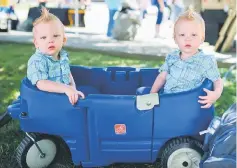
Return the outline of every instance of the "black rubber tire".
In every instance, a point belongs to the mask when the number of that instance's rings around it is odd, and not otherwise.
[[[15,157],[15,152],[11,158],[11,161],[10,161],[10,168],[20,168],[20,167],[16,159],[16,157]],[[1,165],[0,165],[0,168],[3,168],[3,167],[1,167]],[[4,167],[5,168],[5,167]]]
[[[161,164],[161,160],[159,159],[158,159],[155,161],[156,162],[151,165],[155,168],[162,168]]]
[[[168,160],[172,153],[179,149],[184,148],[189,148],[193,149],[199,153],[202,156],[204,152],[203,151],[203,145],[198,141],[194,139],[188,138],[176,138],[178,139],[174,139],[168,142],[167,143],[164,147],[162,151],[161,156],[160,165],[155,167],[158,168],[168,168],[167,166]]]
[[[57,165],[61,165],[61,167],[62,168],[71,168],[72,162],[70,162],[70,167],[69,166],[68,167],[69,163],[67,165],[65,159],[69,157],[60,156],[60,152],[61,153],[65,155],[66,151],[61,146],[57,139],[55,137],[44,135],[31,133],[30,135],[34,138],[36,142],[37,142],[43,139],[48,139],[55,143],[56,147],[56,155],[52,162],[48,167],[49,168],[51,168],[51,166],[55,167],[55,163]],[[26,136],[22,141],[16,150],[16,159],[18,163],[21,168],[29,168],[27,165],[26,161],[26,157],[27,153],[30,148],[34,143],[30,140],[30,138]],[[65,151],[63,153],[62,149]],[[63,163],[61,164],[61,162],[65,162]]]

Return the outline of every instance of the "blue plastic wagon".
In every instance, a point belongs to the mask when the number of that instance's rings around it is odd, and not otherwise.
[[[201,86],[190,91],[173,94],[159,94],[159,105],[155,105],[148,99],[145,104],[148,108],[144,110],[138,110],[138,95],[143,95],[153,83],[158,73],[158,69],[150,69],[144,68],[138,69],[131,67],[113,67],[101,68],[76,66],[72,66],[71,69],[77,87],[86,94],[86,98],[80,101],[73,107],[65,94],[60,94],[44,92],[39,90],[29,82],[26,78],[22,80],[19,99],[13,102],[8,108],[8,113],[15,119],[19,120],[21,129],[27,134],[17,149],[17,160],[19,165],[24,168],[33,168],[50,167],[50,165],[58,164],[70,158],[75,166],[90,167],[107,166],[114,163],[155,163],[157,159],[160,159],[160,163],[163,168],[198,168],[203,153],[202,148],[203,137],[199,136],[199,132],[205,130],[208,126],[214,114],[214,108],[204,109],[200,108],[201,105],[197,102],[200,95],[205,95],[203,88],[212,89],[212,83],[206,79]]]

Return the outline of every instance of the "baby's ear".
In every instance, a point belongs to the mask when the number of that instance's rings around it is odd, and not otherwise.
[[[173,37],[175,44],[177,44],[176,36],[174,34]]]
[[[202,42],[202,44],[205,40],[205,31],[202,35],[202,40],[201,38]]]
[[[33,42],[35,46],[35,48],[38,48],[38,45],[36,39],[34,38]]]
[[[65,35],[63,38],[63,46],[67,41],[67,39]]]
[[[201,44],[204,43],[205,40],[205,36],[203,36],[201,40]]]
[[[205,36],[203,36],[201,40],[202,40],[202,42],[203,44],[205,40]]]

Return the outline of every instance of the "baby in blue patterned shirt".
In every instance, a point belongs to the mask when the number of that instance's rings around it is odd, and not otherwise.
[[[205,96],[199,96],[198,102],[202,104],[201,108],[208,108],[221,96],[223,88],[223,83],[219,73],[216,61],[214,56],[204,54],[200,49],[199,51],[199,46],[204,42],[205,36],[205,23],[201,16],[190,8],[180,16],[176,21],[174,27],[174,39],[179,48],[180,49],[169,54],[166,58],[165,63],[161,66],[159,70],[160,72],[155,81],[150,92],[155,93],[159,91],[164,85],[164,93],[173,93],[185,91],[190,90],[197,87],[201,85],[205,78],[210,79],[214,84],[214,92],[206,89],[203,90],[208,94]]]
[[[76,89],[76,86],[72,75],[70,71],[69,61],[67,52],[61,49],[66,41],[64,27],[60,20],[54,15],[48,12],[47,8],[42,8],[42,13],[40,17],[33,23],[34,44],[36,48],[36,52],[32,55],[28,62],[27,73],[27,77],[31,82],[32,84],[37,86],[40,90],[50,92],[61,93],[65,93],[68,97],[71,104],[75,104],[78,100],[80,95],[84,99],[84,94]]]

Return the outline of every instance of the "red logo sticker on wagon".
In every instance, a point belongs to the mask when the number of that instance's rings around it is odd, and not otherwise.
[[[115,134],[120,135],[122,134],[126,134],[126,125],[124,124],[115,124],[114,126]]]

